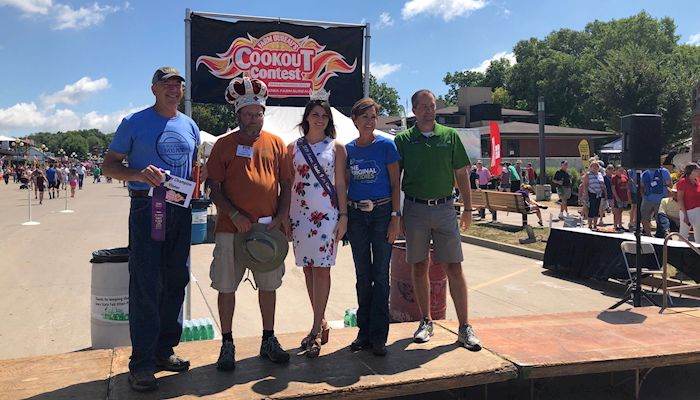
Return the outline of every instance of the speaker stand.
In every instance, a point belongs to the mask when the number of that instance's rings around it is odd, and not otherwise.
[[[642,195],[640,190],[641,182],[641,173],[635,169],[635,177],[637,189],[635,232],[636,245],[635,262],[636,272],[635,276],[628,286],[624,294],[622,299],[608,309],[615,309],[631,300],[632,300],[634,307],[641,307],[641,299],[642,297],[656,307],[660,307],[651,297],[647,292],[642,289],[640,277],[641,275],[640,256],[641,250],[641,211]]]

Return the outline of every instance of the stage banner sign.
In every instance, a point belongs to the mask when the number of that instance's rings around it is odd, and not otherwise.
[[[225,103],[224,92],[230,80],[238,76],[247,76],[260,79],[267,84],[269,97],[267,105],[303,106],[307,103],[310,93],[322,90],[330,92],[330,104],[335,107],[350,107],[363,96],[362,65],[363,27],[324,27],[275,22],[260,22],[244,21],[230,22],[192,15],[191,26],[191,43],[192,101],[202,103]]]

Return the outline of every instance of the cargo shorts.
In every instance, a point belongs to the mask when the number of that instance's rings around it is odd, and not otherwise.
[[[433,261],[443,263],[458,263],[463,261],[463,257],[461,245],[461,238],[455,209],[452,201],[443,204],[432,206],[411,201],[406,199],[404,203],[403,214],[403,220],[405,228],[406,246],[406,263],[413,264],[426,260],[429,254],[431,239],[433,243]]]

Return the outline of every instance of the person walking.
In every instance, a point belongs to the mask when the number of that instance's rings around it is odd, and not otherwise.
[[[462,346],[475,351],[481,349],[480,342],[468,320],[468,308],[467,287],[462,268],[463,257],[461,244],[460,227],[455,219],[453,189],[456,181],[463,199],[465,210],[471,210],[471,190],[469,185],[467,168],[471,163],[456,130],[436,123],[436,97],[431,91],[423,89],[414,93],[411,99],[413,113],[416,117],[416,124],[411,128],[398,134],[394,140],[401,157],[400,166],[403,170],[402,188],[405,194],[403,213],[403,222],[406,239],[406,263],[411,264],[414,293],[422,318],[413,337],[415,342],[428,342],[433,334],[433,324],[430,312],[429,254],[431,239],[434,246],[434,261],[446,264],[447,277],[459,324],[458,341]],[[462,212],[459,217],[461,229],[468,229],[471,223],[471,212]]]
[[[154,374],[156,369],[177,372],[189,370],[190,362],[172,351],[179,343],[183,325],[178,321],[189,277],[187,262],[190,253],[192,213],[190,209],[166,202],[155,189],[153,197],[149,196],[149,188],[159,188],[165,180],[165,170],[170,170],[170,175],[191,180],[200,140],[199,129],[192,119],[177,110],[183,95],[184,79],[174,67],[160,67],[152,75],[151,90],[155,97],[155,105],[123,118],[117,129],[104,160],[105,174],[118,179],[127,180],[131,199],[129,222],[129,324],[132,347],[128,379],[131,388],[136,391],[153,391],[159,386]],[[126,167],[121,162],[128,157],[130,166]]]
[[[78,178],[78,186],[79,190],[82,190],[83,186],[84,178],[86,173],[86,169],[84,165],[80,162],[79,164],[76,170],[77,170]]]
[[[307,289],[314,315],[311,331],[302,341],[307,357],[314,358],[319,356],[322,345],[327,342],[329,333],[325,316],[325,312],[331,285],[331,267],[335,265],[338,243],[347,231],[347,200],[345,167],[347,158],[345,146],[335,140],[336,132],[329,103],[325,99],[310,100],[306,105],[299,128],[304,136],[288,145],[288,154],[293,166],[294,176],[290,214],[293,245],[296,265],[303,268]]]
[[[383,356],[387,353],[386,344],[389,328],[389,263],[391,258],[392,244],[400,233],[400,178],[398,161],[400,157],[393,141],[374,133],[380,107],[372,98],[364,98],[355,103],[351,111],[351,117],[361,136],[345,146],[347,151],[348,185],[348,238],[351,245],[356,274],[356,289],[358,301],[357,322],[359,329],[357,337],[350,346],[353,351],[371,348],[374,355]]]
[[[71,190],[71,198],[75,197],[75,194],[76,188],[78,184],[78,176],[77,172],[75,168],[71,168],[67,179]]]
[[[233,334],[233,318],[236,306],[236,292],[247,270],[251,270],[258,288],[258,302],[262,319],[262,337],[259,355],[275,363],[282,364],[289,362],[289,354],[283,350],[274,333],[276,301],[276,290],[281,287],[285,269],[283,257],[267,271],[257,271],[237,253],[236,242],[245,240],[250,232],[255,231],[259,221],[267,222],[266,232],[280,230],[283,237],[289,234],[289,206],[291,179],[291,170],[286,155],[286,147],[281,138],[262,129],[268,89],[261,80],[246,78],[233,78],[225,92],[225,100],[233,105],[239,130],[221,137],[214,145],[206,166],[208,177],[206,184],[211,190],[211,197],[217,209],[216,235],[213,260],[210,269],[211,287],[218,291],[218,308],[222,334],[222,343],[216,369],[223,371],[235,370],[235,348]]]
[[[563,220],[565,215],[568,215],[568,201],[571,197],[572,189],[572,183],[571,176],[568,172],[568,161],[561,161],[559,170],[555,174],[552,181],[557,185],[557,192],[560,202],[560,212],[558,216],[558,220]]]

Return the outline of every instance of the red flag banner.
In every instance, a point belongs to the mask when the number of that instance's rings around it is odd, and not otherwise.
[[[501,170],[500,164],[502,159],[501,154],[501,146],[500,131],[498,125],[495,121],[490,121],[490,135],[491,151],[490,168],[491,174],[496,176],[500,174]]]

